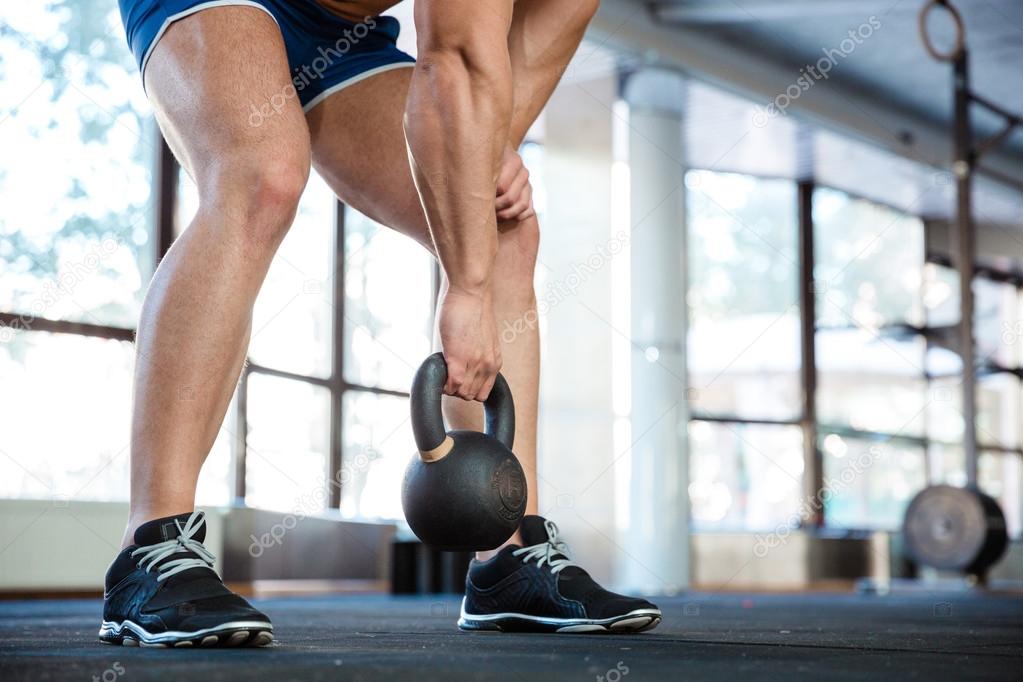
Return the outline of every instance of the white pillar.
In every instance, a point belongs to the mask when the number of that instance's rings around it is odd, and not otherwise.
[[[629,589],[650,593],[671,593],[689,586],[689,526],[685,336],[685,246],[682,107],[685,81],[673,71],[649,68],[629,76],[624,94],[628,107],[628,161],[630,178],[631,316],[631,369],[630,448],[620,463],[627,467],[628,522],[619,525],[619,543],[625,550],[619,558],[618,582]]]
[[[548,103],[543,121],[545,144],[543,179],[547,203],[541,218],[541,244],[537,272],[537,293],[542,322],[541,410],[539,464],[540,512],[557,523],[580,563],[600,582],[613,583],[617,549],[614,545],[614,508],[612,428],[610,355],[613,330],[609,327],[611,291],[611,254],[606,250],[611,230],[610,206],[612,149],[610,104],[614,101],[617,82],[613,74],[603,74],[591,79],[561,84]]]

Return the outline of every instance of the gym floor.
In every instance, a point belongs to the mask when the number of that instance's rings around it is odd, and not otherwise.
[[[683,597],[658,600],[666,618],[653,632],[629,636],[462,633],[454,625],[460,603],[456,597],[349,596],[256,600],[274,620],[278,641],[267,649],[164,650],[112,647],[96,641],[100,609],[99,600],[0,602],[0,680],[120,679],[305,680],[404,678],[434,680],[503,678],[530,680],[703,679],[860,679],[983,680],[1018,679],[1023,661],[1023,596],[924,593],[880,596],[821,594],[784,595],[691,593]]]

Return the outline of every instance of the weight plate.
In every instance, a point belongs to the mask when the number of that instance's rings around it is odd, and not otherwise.
[[[978,493],[987,513],[988,527],[988,538],[980,554],[972,565],[966,569],[974,573],[982,573],[989,567],[995,564],[1003,555],[1008,547],[1009,539],[1006,519],[1000,506],[994,498],[982,493]]]
[[[1004,517],[996,502],[979,491],[945,485],[924,488],[912,501],[905,514],[904,529],[908,554],[917,562],[934,568],[975,573],[982,572],[1000,558],[1007,542]]]

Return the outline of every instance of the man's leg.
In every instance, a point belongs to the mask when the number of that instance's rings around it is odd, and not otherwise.
[[[534,273],[540,235],[538,220],[534,215],[522,221],[502,224],[498,242],[498,254],[493,268],[495,310],[503,362],[501,372],[509,384],[514,400],[516,420],[514,451],[526,475],[528,496],[525,514],[538,515],[539,489],[537,463],[537,440],[540,357],[539,333],[534,284]],[[483,406],[479,403],[445,395],[441,405],[450,428],[482,431],[484,427]],[[508,543],[522,543],[517,532]],[[480,559],[490,556],[495,552],[477,552]],[[439,337],[434,344],[439,348]]]
[[[342,200],[377,221],[416,239],[432,252],[433,248],[424,213],[411,176],[401,122],[412,69],[387,71],[336,93],[307,113],[312,140],[313,164]],[[526,513],[537,513],[536,440],[539,357],[539,337],[536,323],[533,273],[540,232],[535,216],[519,223],[502,223],[494,269],[494,305],[499,329],[522,327],[522,333],[502,335],[501,342],[504,363],[502,371],[512,390],[516,408],[515,452],[527,476],[529,502]],[[483,429],[481,404],[448,397],[444,403],[450,428]]]
[[[270,618],[227,589],[213,570],[213,556],[204,548],[205,526],[202,514],[193,511],[197,477],[226,412],[246,352],[253,304],[276,249],[291,223],[309,171],[308,130],[296,101],[255,128],[248,120],[251,107],[289,84],[289,69],[277,23],[263,11],[252,7],[225,6],[204,10],[173,23],[154,49],[146,73],[147,90],[165,136],[199,187],[200,206],[196,216],[162,261],[147,292],[138,329],[131,449],[131,510],[123,548],[107,570],[100,639],[106,643],[169,647],[268,645],[273,640]]]
[[[282,39],[273,18],[253,7],[224,7],[205,10],[174,23],[155,48],[146,70],[146,85],[162,128],[177,155],[199,187],[200,205],[197,215],[160,264],[147,294],[138,328],[131,448],[131,514],[124,542],[131,545],[134,529],[148,520],[192,511],[198,474],[224,418],[246,352],[253,305],[272,258],[291,223],[309,172],[309,141],[306,123],[296,100],[289,100],[283,110],[254,127],[248,119],[251,108],[284,89],[290,77]]]
[[[499,335],[504,365],[502,370],[512,387],[516,403],[516,452],[527,474],[531,506],[512,542],[526,547],[505,546],[498,552],[482,553],[488,559],[471,563],[458,627],[474,630],[532,630],[582,632],[637,632],[657,626],[662,613],[649,601],[611,593],[598,585],[585,571],[571,561],[553,523],[535,515],[538,491],[536,471],[536,414],[539,360],[533,277],[539,234],[535,215],[511,224],[501,224],[492,276],[498,329],[512,329],[512,334]],[[341,198],[379,222],[400,230],[432,249],[424,214],[412,198],[412,178],[402,161],[403,151],[399,111],[410,80],[407,72],[388,72],[337,93],[309,113],[314,163]],[[516,147],[534,115],[549,96],[564,66],[577,44],[596,2],[587,1],[581,14],[564,2],[555,3],[578,21],[561,23],[560,47],[546,55],[561,64],[552,71],[537,65],[544,58],[531,51],[531,41],[520,44],[530,49],[516,51],[512,44],[532,20],[513,21],[509,51],[514,62],[519,53],[522,78],[531,85],[514,90],[538,98],[515,108],[509,143]],[[448,400],[449,426],[481,428],[479,404]],[[550,3],[521,2],[529,17],[552,19],[542,8]],[[523,600],[523,591],[546,597]],[[558,36],[539,36],[550,45]]]
[[[494,282],[512,283],[505,292],[495,290],[495,299],[499,294],[502,302],[494,305],[502,345],[503,373],[511,385],[516,407],[516,451],[527,476],[529,495],[526,514],[537,514],[539,489],[536,456],[540,358],[538,324],[533,276],[539,243],[539,227],[535,215],[521,221],[499,224],[499,255],[494,266]],[[514,92],[508,143],[512,149],[517,149],[548,100],[580,42],[587,26],[599,4],[598,0],[516,0],[507,42]],[[444,396],[444,412],[452,428],[482,430],[483,410],[481,404]],[[481,559],[490,556],[495,552],[480,552]],[[510,541],[521,541],[517,534]]]
[[[660,621],[660,611],[648,601],[611,593],[594,582],[585,571],[570,561],[553,524],[535,515],[538,490],[536,472],[536,408],[539,357],[532,275],[539,237],[535,216],[512,225],[502,225],[494,271],[494,293],[499,329],[520,329],[522,333],[502,335],[503,373],[510,382],[516,403],[516,453],[526,472],[530,498],[529,515],[510,542],[516,545],[542,545],[539,555],[510,545],[498,552],[477,553],[480,560],[471,563],[459,626],[465,629],[518,629],[583,632],[635,632],[652,628]],[[400,123],[403,96],[409,81],[408,70],[386,72],[337,93],[307,114],[312,135],[314,164],[343,200],[378,221],[400,230],[431,248],[423,211],[417,203],[410,173],[405,162]],[[482,426],[478,404],[452,399],[448,404],[449,426],[478,429]],[[548,596],[523,604],[523,589]]]
[[[381,223],[408,234],[433,252],[433,245],[408,165],[401,119],[395,108],[404,109],[412,71],[401,70],[382,74],[337,93],[308,113],[313,142],[314,164],[343,200]],[[527,514],[538,513],[537,434],[540,352],[533,276],[539,242],[539,226],[535,215],[523,220],[499,224],[498,250],[494,265],[494,306],[503,361],[502,373],[511,387],[516,407],[515,453],[526,473],[528,490]],[[598,4],[597,0],[519,0],[515,3],[507,47],[515,86],[509,145],[516,148],[545,104],[561,76]],[[481,403],[444,396],[444,411],[450,428],[483,430],[483,412]],[[518,533],[510,541],[519,542]]]

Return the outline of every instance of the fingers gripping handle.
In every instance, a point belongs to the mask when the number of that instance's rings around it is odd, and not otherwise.
[[[450,450],[452,444],[445,428],[441,406],[444,387],[447,381],[447,367],[442,353],[437,352],[428,357],[416,372],[410,392],[410,404],[413,433],[417,448],[424,459],[428,461],[443,458]],[[496,438],[508,448],[512,449],[515,428],[514,405],[509,386],[503,376],[498,373],[493,390],[484,404],[486,419],[486,433]]]

